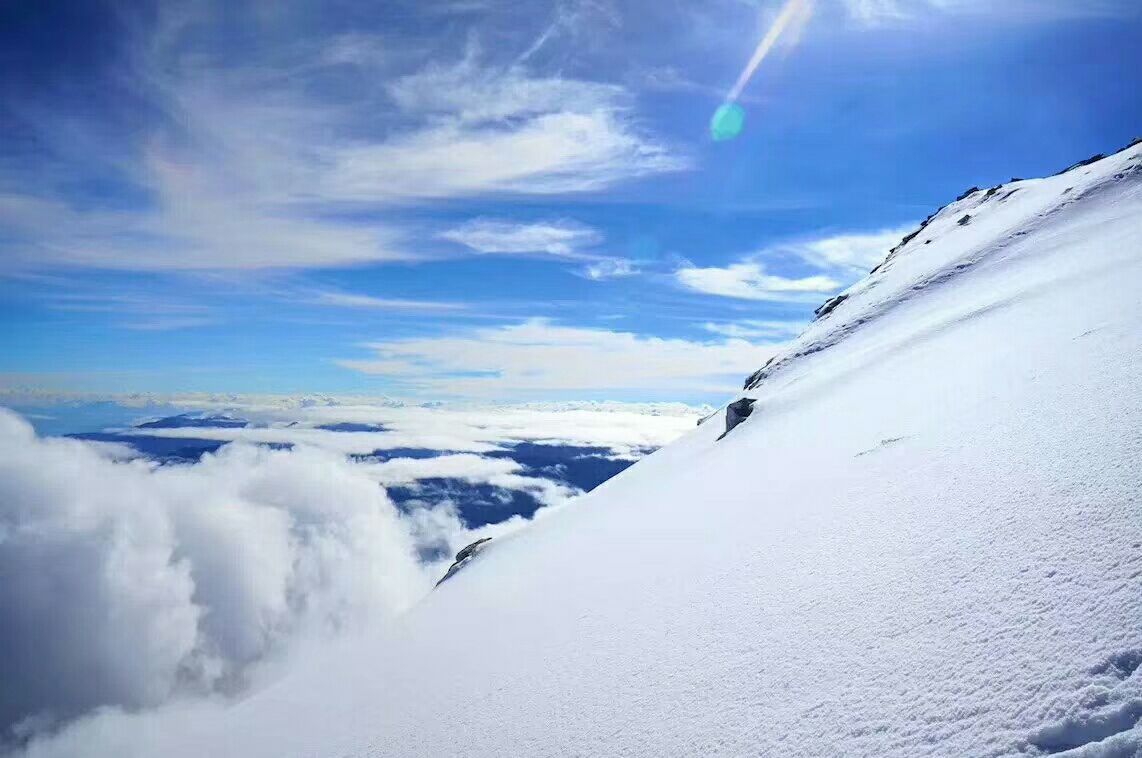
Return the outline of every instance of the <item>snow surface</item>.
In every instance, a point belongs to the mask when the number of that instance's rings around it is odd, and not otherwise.
[[[193,702],[146,714],[103,713],[31,746],[29,755],[210,756],[1023,756],[1142,756],[1142,145],[1056,177],[1012,183],[986,198],[983,190],[947,207],[831,313],[811,326],[747,395],[758,400],[751,417],[719,443],[720,415],[531,528],[491,543],[472,563],[385,630],[340,642],[236,705]]]

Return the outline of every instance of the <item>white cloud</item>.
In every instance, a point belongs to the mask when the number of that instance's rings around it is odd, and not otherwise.
[[[0,408],[0,574],[6,578],[0,585],[0,675],[5,683],[5,697],[0,699],[0,726],[28,716],[69,717],[99,705],[151,706],[177,694],[234,688],[269,652],[284,652],[292,640],[392,615],[426,593],[434,576],[418,563],[410,529],[375,480],[340,457],[311,448],[280,452],[233,445],[193,466],[156,467],[141,460],[123,462],[93,446],[73,440],[38,439],[21,419]]]
[[[586,261],[578,274],[595,281],[630,276],[638,273],[636,263],[628,259],[607,257],[591,251],[603,241],[603,235],[596,229],[566,220],[520,223],[495,219],[477,218],[442,233],[438,237],[457,243],[481,254],[524,255],[545,255],[568,260]]]
[[[559,0],[555,3],[551,23],[544,28],[517,58],[517,62],[523,62],[560,43],[559,48],[574,51],[570,54],[580,54],[585,49],[591,49],[610,40],[608,33],[622,28],[622,19],[617,7],[608,2],[596,0]]]
[[[533,476],[516,460],[468,453],[380,461],[347,459],[342,437],[360,452],[404,446],[491,451],[520,440],[602,446],[629,458],[647,446],[659,446],[692,428],[698,411],[679,405],[593,403],[446,409],[394,405],[327,404],[252,397],[237,402],[195,397],[200,407],[232,411],[277,427],[149,429],[151,435],[213,437],[237,442],[195,464],[159,466],[127,453],[125,446],[36,437],[25,421],[0,407],[0,577],[0,679],[8,686],[0,700],[0,733],[18,721],[33,730],[109,705],[132,709],[192,701],[191,696],[240,693],[312,643],[356,629],[383,630],[385,621],[424,596],[449,560],[424,565],[417,556],[427,549],[449,554],[478,537],[503,535],[529,523],[518,517],[470,531],[452,503],[409,504],[409,512],[398,511],[383,488],[442,477],[527,493],[543,504],[537,519],[568,503],[579,491],[566,483]],[[385,433],[331,432],[315,426],[346,421],[384,423]],[[243,442],[291,442],[293,450],[270,450]]]
[[[53,310],[69,312],[114,314],[127,319],[116,324],[121,328],[137,331],[171,331],[217,325],[224,321],[209,308],[200,304],[164,299],[147,295],[117,294],[107,294],[91,292],[57,292],[48,299],[47,306]],[[63,282],[62,286],[75,286],[70,282]]]
[[[134,331],[172,331],[212,326],[222,323],[217,319],[206,317],[196,317],[190,316],[182,317],[171,316],[167,317],[158,317],[121,323],[122,328]]]
[[[679,269],[675,272],[676,279],[687,288],[707,294],[750,300],[773,301],[806,300],[817,299],[820,294],[836,291],[842,284],[838,281],[822,274],[799,278],[789,278],[767,274],[763,263],[748,261],[731,264],[725,267],[687,267]]]
[[[796,336],[805,326],[805,321],[774,321],[745,319],[731,322],[708,322],[702,325],[706,331],[723,336],[740,339],[785,340]]]
[[[28,267],[46,264],[128,270],[200,270],[289,268],[348,265],[372,261],[407,260],[413,256],[395,250],[393,230],[366,229],[288,215],[283,211],[272,214],[234,187],[197,185],[158,175],[152,177],[161,187],[162,206],[156,211],[102,211],[74,209],[60,198],[0,195],[0,228],[7,229],[15,241],[5,243],[9,253],[3,257],[7,265]]]
[[[726,93],[724,88],[693,80],[673,65],[637,68],[628,73],[627,80],[631,87],[637,90],[653,92],[676,92],[697,94],[718,102],[723,101]],[[747,104],[759,104],[764,102],[763,98],[744,92],[738,97],[737,102]]]
[[[703,293],[747,300],[776,301],[817,301],[821,295],[833,293],[863,276],[873,267],[882,261],[892,247],[899,243],[903,236],[914,230],[915,224],[871,232],[854,232],[781,243],[723,267],[697,267],[689,265],[675,271],[675,277],[685,287]],[[765,261],[791,256],[817,270],[817,274],[794,278],[771,275],[767,271]]]
[[[474,453],[491,453],[517,441],[606,447],[617,457],[634,457],[638,449],[663,446],[693,426],[695,419],[710,410],[678,403],[628,403],[593,401],[491,405],[466,401],[442,407],[413,405],[371,397],[337,397],[185,394],[129,396],[97,395],[82,397],[0,390],[0,400],[43,408],[57,403],[115,402],[125,407],[182,408],[237,416],[255,422],[251,427],[237,428],[148,429],[150,435],[165,437],[189,437],[252,443],[291,444],[315,447],[341,454],[367,454],[379,450],[414,448]],[[317,427],[343,422],[382,425],[385,432],[332,432]]]
[[[328,65],[352,65],[368,68],[376,68],[389,62],[393,54],[388,49],[382,36],[372,34],[349,32],[332,37],[320,51],[318,57],[320,63]]]
[[[428,312],[439,311],[451,311],[462,310],[466,308],[466,304],[437,301],[427,301],[404,299],[382,298],[362,294],[337,291],[321,291],[314,294],[312,301],[317,304],[348,308],[402,311],[424,311]]]
[[[471,49],[463,60],[453,65],[430,64],[419,72],[399,78],[385,88],[401,110],[412,115],[444,117],[465,124],[493,123],[514,118],[525,118],[565,111],[585,113],[619,109],[627,95],[623,88],[616,85],[582,80],[532,76],[524,67],[494,68],[481,66],[476,60],[478,53]]]
[[[527,493],[543,505],[534,518],[548,517],[580,492],[568,484],[535,476],[513,459],[468,453],[380,461],[346,459],[344,451],[408,446],[486,452],[524,440],[609,447],[616,456],[635,457],[647,446],[658,447],[690,429],[700,411],[677,404],[566,403],[445,409],[329,398],[185,396],[165,398],[192,407],[233,412],[273,427],[148,429],[155,436],[197,436],[237,442],[195,464],[159,466],[128,452],[126,446],[37,437],[23,420],[0,407],[0,577],[0,679],[7,685],[0,700],[0,733],[11,727],[28,736],[87,713],[94,720],[125,710],[160,716],[185,709],[212,708],[276,678],[285,667],[314,665],[313,651],[327,647],[333,634],[384,634],[387,620],[422,597],[442,574],[450,558],[424,565],[419,557],[429,550],[449,555],[477,538],[503,536],[530,523],[521,517],[468,530],[453,503],[409,503],[399,512],[386,495],[384,486],[416,487],[421,480],[442,477]],[[384,423],[385,433],[331,432],[314,427],[334,422]],[[242,443],[262,441],[291,442],[293,450],[271,450]]]
[[[483,254],[535,254],[539,253],[566,258],[577,258],[588,257],[584,250],[599,243],[603,236],[595,229],[566,221],[554,221],[531,223],[518,223],[500,220],[479,218],[443,232],[438,236]]]
[[[428,458],[396,458],[368,465],[368,472],[384,484],[408,484],[424,478],[439,477],[461,479],[474,483],[486,482],[492,477],[519,473],[523,468],[521,464],[508,458],[493,458],[472,454],[454,454]]]
[[[634,261],[622,258],[607,258],[590,263],[583,268],[583,275],[592,280],[600,280],[625,277],[634,275],[638,273],[638,269]]]
[[[634,457],[691,429],[699,411],[677,404],[580,403],[443,408],[366,403],[359,399],[185,396],[165,398],[188,407],[239,414],[264,426],[234,428],[147,429],[152,436],[195,436],[236,442],[193,465],[157,466],[117,445],[38,437],[19,417],[0,407],[0,574],[7,579],[0,586],[0,676],[10,687],[0,701],[0,731],[23,719],[29,727],[66,719],[102,706],[149,707],[183,696],[237,692],[262,676],[263,661],[289,659],[309,641],[366,624],[372,629],[422,596],[443,571],[442,564],[423,565],[416,556],[425,548],[451,553],[479,536],[499,536],[527,524],[521,517],[469,531],[451,503],[433,503],[398,512],[382,487],[443,477],[528,493],[544,505],[537,517],[567,503],[579,491],[568,484],[535,476],[510,458],[479,455],[521,441],[601,446],[621,457]],[[426,458],[353,461],[344,454],[398,447],[474,451]],[[385,432],[333,432],[315,427],[338,422],[384,424]],[[288,442],[293,450],[271,450],[245,443]],[[133,398],[148,407],[156,398]]]
[[[375,144],[342,148],[331,153],[334,168],[320,179],[319,189],[330,199],[361,202],[391,202],[469,196],[495,192],[529,194],[557,194],[598,190],[625,179],[686,168],[689,163],[661,145],[633,132],[623,111],[609,108],[583,112],[566,109],[547,112],[502,124],[447,123]]]
[[[545,506],[559,506],[574,496],[583,493],[575,488],[552,480],[522,474],[524,467],[515,461],[503,458],[491,458],[470,454],[458,454],[441,456],[429,459],[396,458],[366,466],[366,471],[384,485],[411,484],[423,479],[440,477],[458,479],[474,484],[486,484],[503,489],[523,491],[532,495]]]
[[[883,261],[890,249],[898,244],[905,235],[915,230],[917,224],[908,224],[901,227],[866,233],[849,233],[826,237],[778,248],[793,253],[808,263],[823,269],[834,268],[845,268],[856,269],[862,274]]]
[[[1131,0],[1085,0],[1078,2],[1071,0],[1009,0],[999,3],[988,0],[842,0],[843,6],[850,16],[863,24],[878,25],[903,22],[943,15],[971,15],[1019,21],[1037,21],[1055,19],[1094,17],[1113,17],[1137,15],[1140,8]]]
[[[123,154],[116,171],[146,203],[112,209],[74,206],[56,186],[29,176],[23,191],[0,196],[0,225],[6,232],[4,261],[8,268],[56,265],[146,270],[303,268],[415,259],[424,255],[412,242],[412,231],[378,216],[350,219],[335,212],[495,193],[544,194],[598,190],[627,179],[686,168],[690,161],[639,126],[631,98],[621,86],[536,73],[519,65],[505,69],[480,63],[472,52],[455,65],[429,65],[418,72],[393,79],[390,60],[373,37],[337,37],[289,48],[276,60],[222,61],[199,43],[217,19],[196,16],[194,25],[180,17],[160,23],[149,35],[135,40],[124,76],[156,120],[143,122],[116,148]],[[74,124],[54,121],[49,107],[35,126],[70,175],[82,175],[94,159],[80,148],[85,141],[100,147],[99,123],[86,124],[92,132],[76,139]],[[314,78],[331,67],[355,67],[362,79],[390,82],[363,90],[313,87]]]
[[[340,365],[367,373],[383,375],[419,390],[466,395],[508,394],[527,391],[653,389],[729,391],[743,375],[755,370],[776,347],[757,346],[743,340],[708,342],[640,336],[632,333],[556,325],[545,319],[532,319],[516,325],[482,328],[443,337],[390,340],[369,345],[377,356],[372,359],[339,361]]]
[[[843,4],[850,15],[857,20],[866,24],[879,24],[891,21],[898,21],[908,17],[907,5],[929,5],[923,0],[916,0],[910,3],[906,1],[903,6],[899,0],[843,0]]]

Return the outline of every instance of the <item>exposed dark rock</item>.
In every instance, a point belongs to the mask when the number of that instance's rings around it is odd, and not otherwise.
[[[480,549],[480,546],[492,539],[489,536],[478,540],[461,549],[455,556],[455,562],[462,562],[471,556]]]
[[[970,214],[966,214],[956,222],[959,226],[964,226],[971,222],[971,218],[972,218]]]
[[[827,316],[849,297],[847,294],[840,294],[828,300],[815,310],[815,321]]]
[[[748,390],[757,388],[767,377],[770,374],[769,369],[762,369],[749,377],[749,382],[743,389]]]
[[[946,206],[942,206],[924,219],[920,224],[917,230],[905,236],[898,245],[892,248],[884,260],[870,271],[870,274],[875,273],[892,260],[898,252],[920,233]]]
[[[437,587],[452,576],[464,565],[481,551],[487,542],[493,538],[487,537],[478,540],[461,549],[455,556],[455,560],[446,573],[437,583]]]
[[[746,378],[742,389],[748,389],[762,379],[767,374],[766,369],[773,364],[777,357],[772,355],[762,367]]]
[[[903,237],[901,241],[897,247],[901,247],[905,245],[917,236],[923,227],[922,227],[904,237]]]
[[[975,193],[980,191],[980,187],[975,187],[973,186],[956,198],[956,202],[963,200]]]
[[[995,195],[1001,189],[1002,185],[997,185],[990,188],[985,194],[983,199],[986,201]]]
[[[1056,173],[1055,176],[1061,175],[1078,168],[1090,165],[1105,158],[1105,154],[1100,153],[1092,156],[1091,157],[1073,164],[1065,169]]]
[[[726,409],[726,426],[725,431],[716,439],[721,440],[751,415],[756,400],[749,398],[742,398],[729,404]]]

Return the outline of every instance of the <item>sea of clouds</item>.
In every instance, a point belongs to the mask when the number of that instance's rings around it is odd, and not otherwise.
[[[290,667],[299,650],[314,649],[346,632],[383,626],[430,591],[456,550],[481,536],[498,536],[527,525],[520,516],[470,530],[453,501],[428,499],[397,507],[384,488],[445,476],[528,493],[543,505],[536,517],[568,504],[579,490],[528,471],[513,459],[484,456],[506,444],[527,441],[600,445],[621,456],[658,447],[692,426],[698,411],[681,407],[594,405],[460,409],[252,404],[237,409],[260,422],[248,428],[154,429],[153,434],[217,438],[230,443],[192,463],[162,464],[122,444],[40,436],[22,416],[0,407],[0,710],[0,744],[14,745],[101,709],[146,710],[175,701],[236,696],[270,673]],[[448,451],[428,458],[372,458],[358,454],[388,447]],[[335,422],[384,424],[384,432],[339,432],[318,428]],[[292,445],[274,449],[263,442]]]

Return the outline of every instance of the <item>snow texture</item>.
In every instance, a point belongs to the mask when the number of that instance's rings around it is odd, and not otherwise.
[[[1060,175],[972,193],[944,209],[765,369],[745,396],[756,399],[755,413],[720,443],[721,424],[706,423],[547,519],[489,544],[480,557],[382,632],[344,641],[238,704],[188,703],[145,714],[102,713],[30,746],[31,756],[665,756],[1142,756],[1142,145]]]

